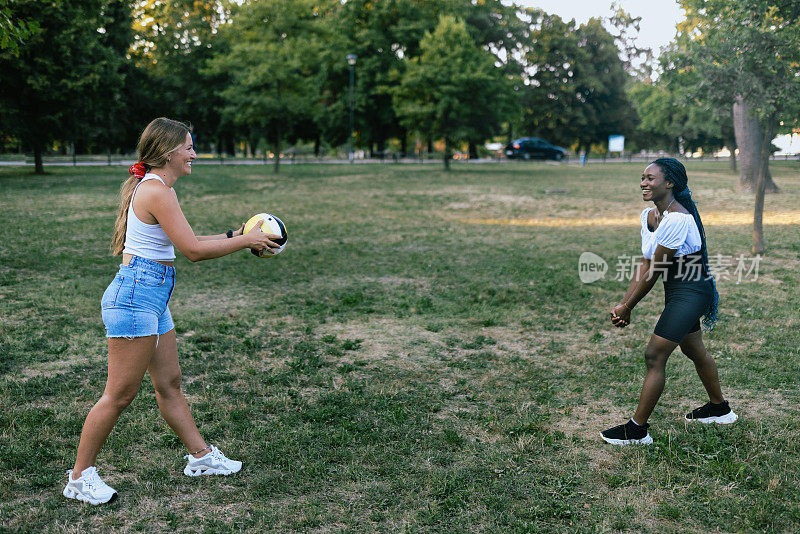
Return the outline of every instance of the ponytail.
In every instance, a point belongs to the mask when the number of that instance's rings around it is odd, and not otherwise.
[[[127,212],[130,205],[133,194],[137,186],[148,170],[145,164],[138,162],[129,168],[129,178],[122,185],[120,189],[120,200],[119,209],[115,223],[113,236],[111,243],[111,253],[115,256],[121,255],[123,251],[127,227]]]

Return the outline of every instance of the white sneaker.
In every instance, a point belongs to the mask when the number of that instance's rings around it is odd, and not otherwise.
[[[200,458],[196,458],[191,455],[186,455],[185,457],[188,461],[183,473],[188,476],[213,475],[228,475],[236,473],[242,468],[242,462],[228,459],[219,449],[212,445],[210,452]]]
[[[67,483],[63,491],[63,495],[68,498],[74,499],[96,505],[109,502],[115,499],[118,495],[116,491],[105,483],[99,476],[95,466],[90,466],[83,471],[78,479],[72,480],[72,470],[67,471],[68,479]]]

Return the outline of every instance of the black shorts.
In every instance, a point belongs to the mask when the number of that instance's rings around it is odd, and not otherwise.
[[[708,310],[713,298],[714,290],[712,281],[704,276],[677,276],[675,269],[671,268],[664,276],[665,307],[654,329],[654,334],[679,344],[686,335],[700,330],[700,319]]]

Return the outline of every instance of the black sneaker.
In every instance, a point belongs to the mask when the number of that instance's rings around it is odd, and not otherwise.
[[[641,426],[636,424],[631,419],[625,424],[616,426],[600,433],[603,440],[609,443],[617,445],[624,445],[635,444],[648,445],[653,443],[653,439],[648,432],[649,424],[645,424]]]
[[[709,402],[702,406],[693,410],[691,413],[686,414],[685,420],[690,422],[694,421],[704,423],[730,424],[735,422],[739,417],[731,410],[727,401],[725,401],[719,404]]]

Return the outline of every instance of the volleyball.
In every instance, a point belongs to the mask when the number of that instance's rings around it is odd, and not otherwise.
[[[274,252],[269,248],[262,251],[250,250],[253,254],[263,258],[272,257],[280,253],[284,250],[288,236],[285,226],[279,218],[271,214],[265,213],[259,213],[250,218],[245,224],[244,233],[248,233],[251,230],[262,220],[264,221],[261,227],[262,232],[269,234],[279,235],[281,237],[271,240],[280,246],[278,250]]]

